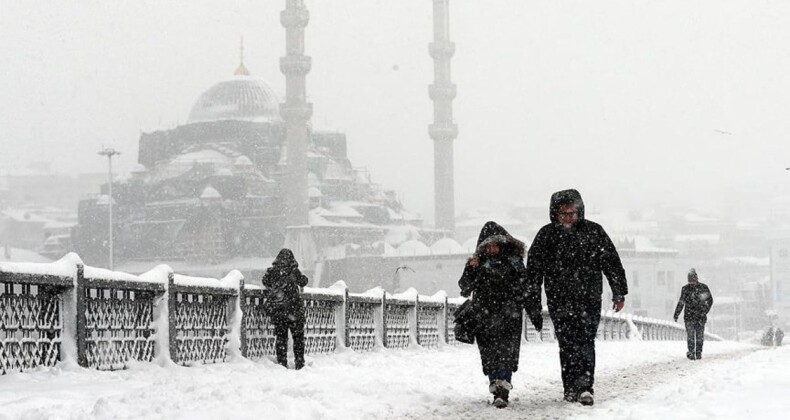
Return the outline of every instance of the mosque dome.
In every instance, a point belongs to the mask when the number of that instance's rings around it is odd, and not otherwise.
[[[279,111],[279,102],[272,88],[262,79],[254,78],[242,73],[238,73],[233,78],[216,84],[201,94],[193,106],[188,118],[188,123],[207,122],[225,120],[258,121],[273,121],[280,120]]]

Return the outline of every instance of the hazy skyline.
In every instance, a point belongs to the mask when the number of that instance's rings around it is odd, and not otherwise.
[[[451,40],[457,44],[452,73],[459,92],[453,106],[460,133],[455,143],[456,210],[487,204],[492,207],[518,202],[544,204],[553,190],[578,187],[589,203],[643,208],[658,203],[695,205],[694,200],[724,202],[728,193],[745,190],[783,193],[789,184],[790,146],[784,137],[790,130],[790,26],[790,3],[779,1],[683,1],[541,2],[503,1],[490,4],[451,0]],[[123,151],[117,166],[127,172],[135,166],[139,132],[171,128],[184,122],[195,99],[213,84],[230,77],[238,64],[239,37],[244,36],[246,65],[254,76],[265,79],[282,98],[285,88],[278,60],[284,53],[284,31],[278,20],[285,0],[252,1],[20,2],[0,0],[0,70],[4,76],[0,82],[0,171],[16,172],[32,161],[51,161],[57,171],[106,171],[106,161],[94,153],[104,145]],[[315,108],[314,128],[344,130],[352,164],[369,168],[374,181],[399,192],[407,208],[432,220],[432,144],[427,131],[433,112],[427,89],[434,76],[427,45],[432,39],[430,0],[307,0],[311,20],[306,31],[307,52],[314,60],[307,78],[308,95]]]

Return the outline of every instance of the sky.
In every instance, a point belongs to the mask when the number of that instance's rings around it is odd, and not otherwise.
[[[683,0],[543,1],[504,0],[492,2],[450,0],[451,40],[457,45],[451,71],[459,93],[453,104],[459,135],[455,143],[456,210],[485,206],[497,208],[519,203],[545,205],[552,191],[572,187],[579,189],[592,209],[614,206],[643,209],[663,204],[705,208],[742,204],[767,195],[783,194],[790,186],[790,143],[785,140],[790,128],[790,25],[790,3],[780,0]],[[278,63],[284,52],[284,30],[278,21],[285,0],[246,0],[25,2],[0,1],[0,174],[22,171],[32,162],[49,161],[57,172],[106,171],[106,160],[95,153],[104,146],[123,151],[115,166],[126,173],[135,167],[139,133],[172,128],[184,122],[196,98],[212,85],[230,77],[238,64],[240,37],[244,37],[245,63],[253,75],[265,79],[282,98],[285,84]],[[312,17],[306,31],[306,49],[314,64],[306,80],[309,99],[314,105],[313,127],[346,132],[351,163],[369,170],[374,181],[397,191],[408,209],[432,220],[433,148],[427,129],[433,115],[427,89],[434,75],[427,45],[432,39],[431,0],[306,0]]]

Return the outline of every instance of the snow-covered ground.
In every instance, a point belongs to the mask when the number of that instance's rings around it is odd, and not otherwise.
[[[482,374],[475,346],[446,347],[441,349],[385,350],[369,353],[345,352],[308,358],[308,366],[301,371],[287,370],[268,361],[230,363],[186,368],[139,364],[126,371],[100,372],[71,367],[42,369],[31,373],[0,376],[0,419],[166,418],[191,419],[367,419],[400,418],[418,419],[461,418],[471,419],[500,418],[662,419],[737,418],[783,419],[790,417],[790,400],[782,396],[790,389],[790,348],[768,349],[728,342],[707,342],[703,361],[687,361],[683,342],[599,342],[595,406],[587,407],[563,402],[556,343],[523,345],[519,371],[515,375],[510,407],[501,411],[488,404],[487,381]]]

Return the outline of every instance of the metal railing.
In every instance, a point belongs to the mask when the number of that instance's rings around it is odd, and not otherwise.
[[[237,357],[258,359],[274,356],[274,327],[263,306],[268,291],[260,286],[245,285],[242,275],[235,269],[222,280],[181,276],[165,265],[139,276],[84,266],[76,254],[70,254],[54,264],[0,264],[0,373],[31,370],[39,366],[52,366],[61,361],[73,361],[84,367],[104,370],[123,369],[132,361],[147,362],[158,360],[185,365],[222,362]],[[327,289],[307,289],[303,294],[306,312],[305,336],[307,354],[334,353],[339,347],[365,352],[380,347],[399,349],[419,346],[429,348],[460,344],[455,340],[453,311],[463,302],[463,298],[448,299],[443,292],[433,296],[420,296],[415,290],[395,296],[378,289],[361,294],[351,293],[340,283]],[[685,328],[677,323],[604,311],[598,330],[598,340],[685,340]],[[544,328],[539,335],[524,316],[523,339],[528,342],[554,340],[554,326],[544,310]]]

